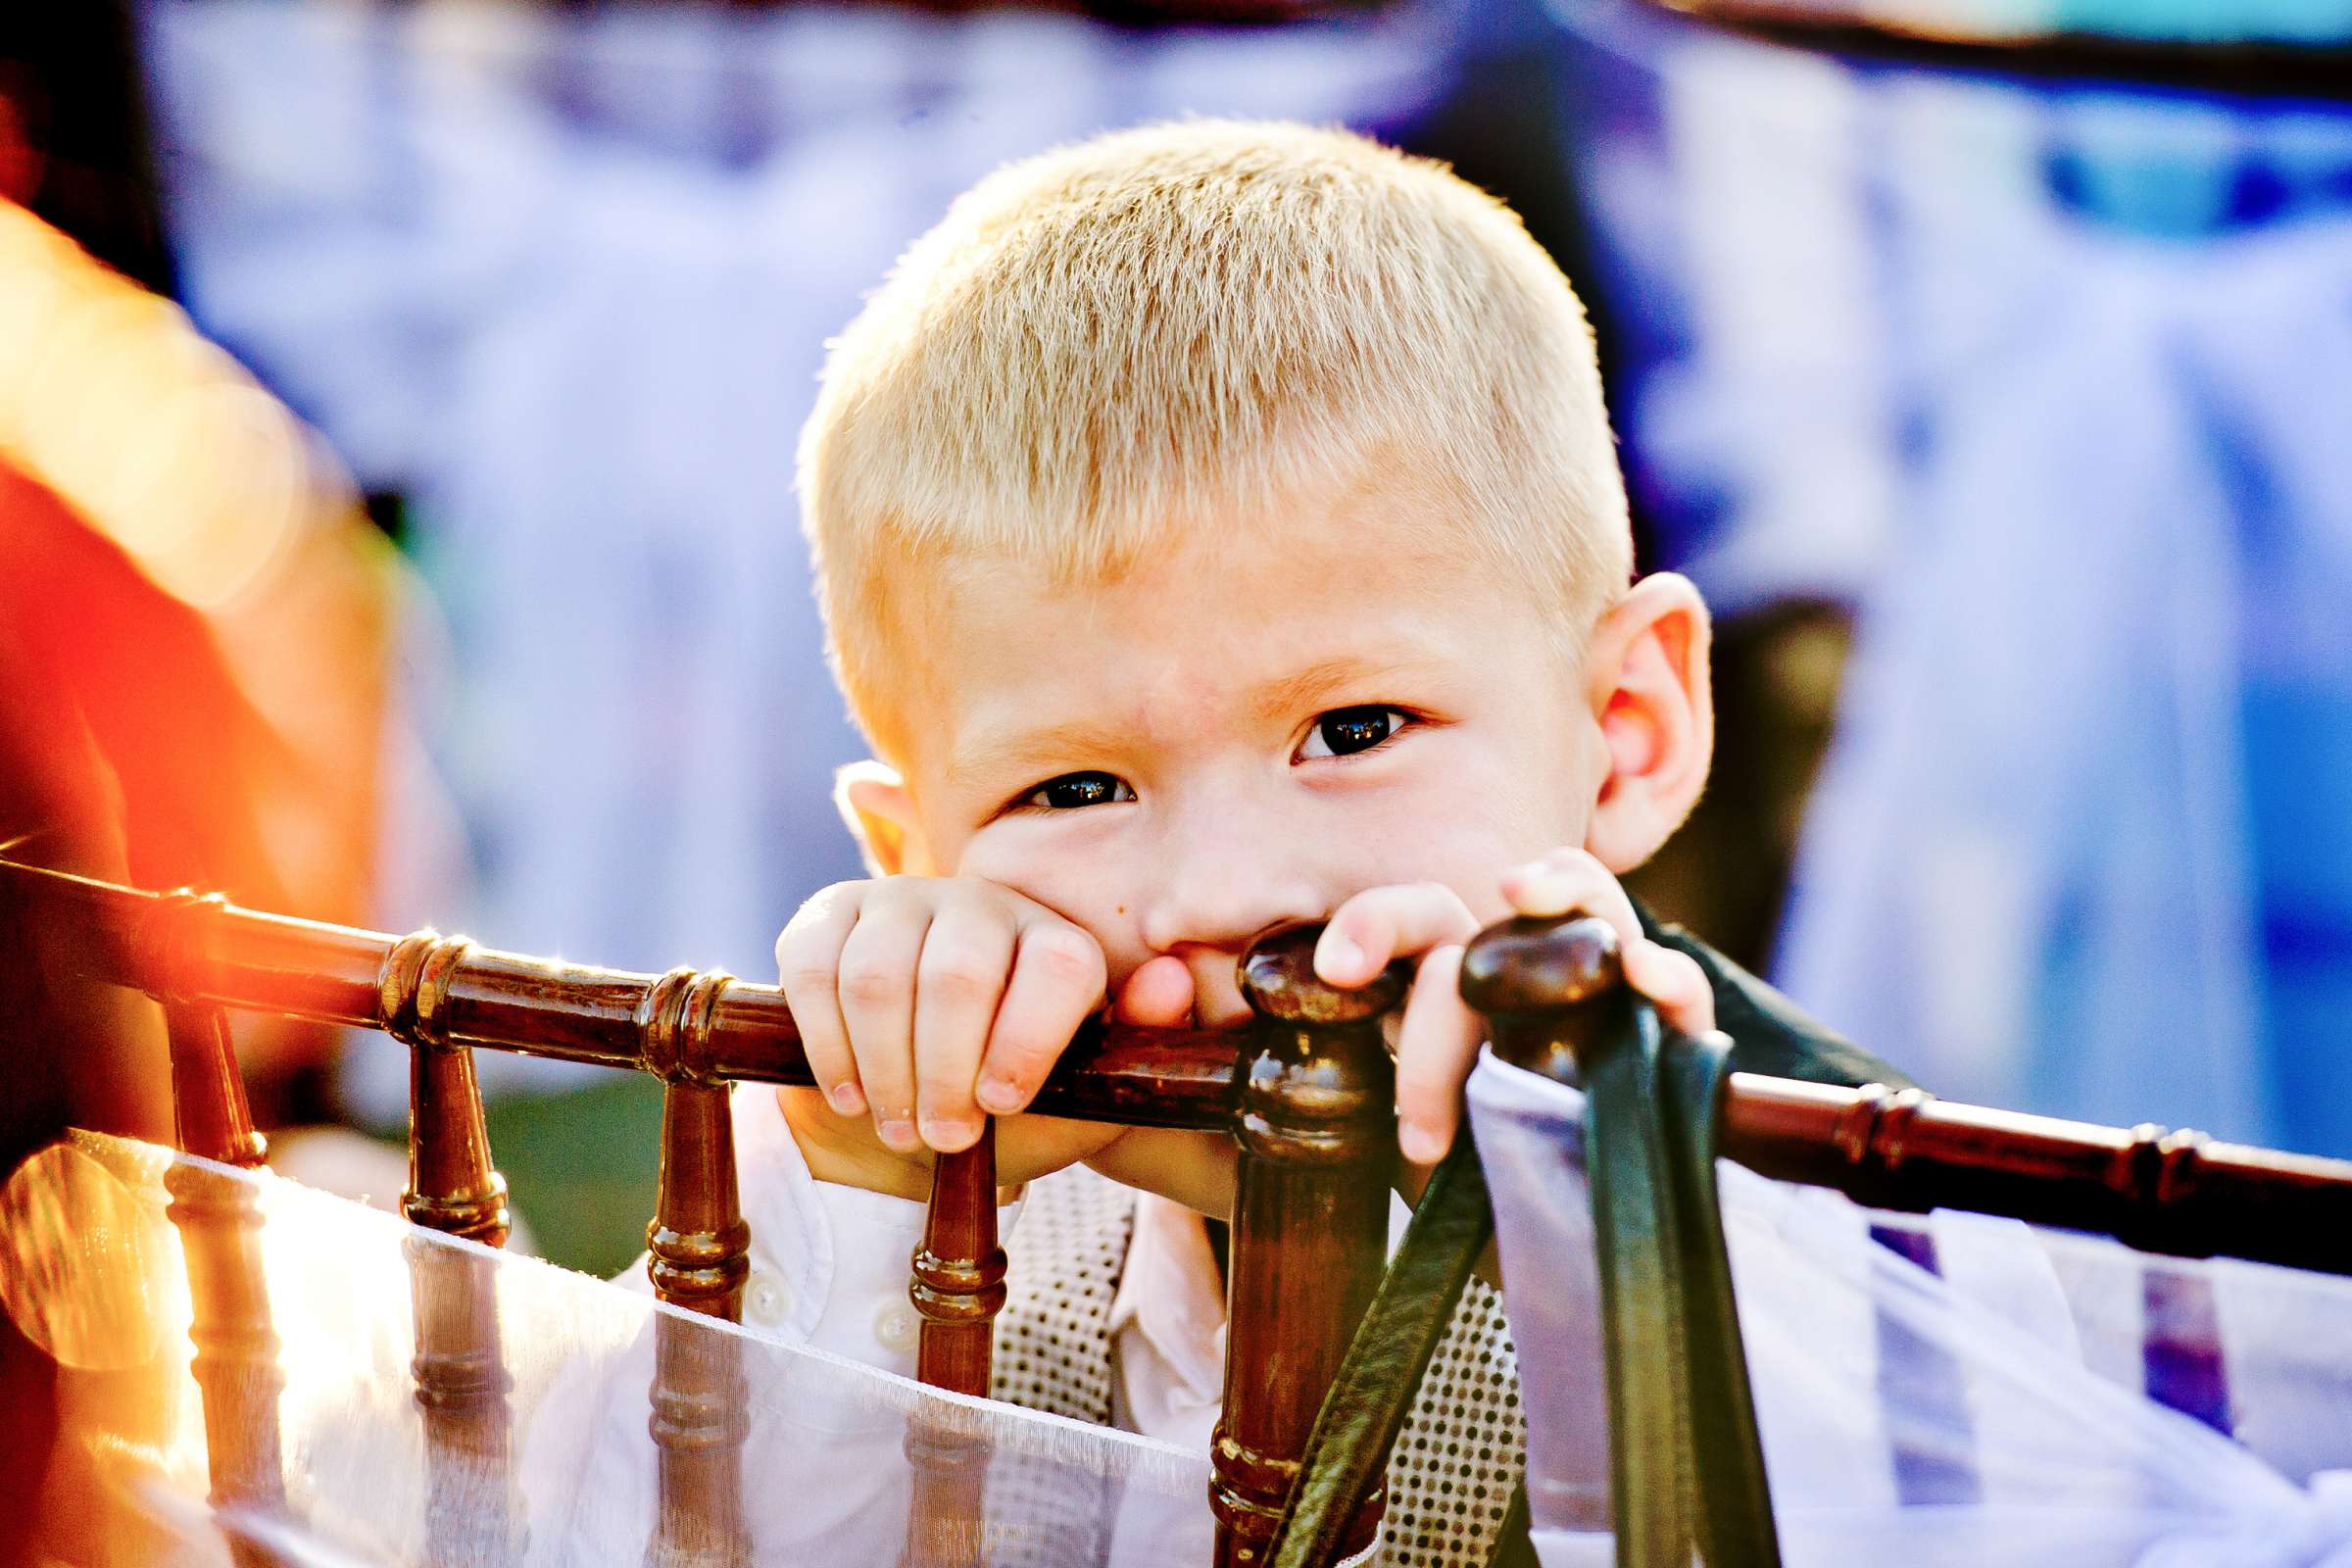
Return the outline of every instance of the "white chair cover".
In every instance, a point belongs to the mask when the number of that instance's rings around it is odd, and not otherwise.
[[[755,1563],[865,1567],[899,1562],[908,1538],[912,1470],[904,1448],[915,1421],[937,1422],[990,1446],[979,1560],[987,1563],[1151,1564],[1209,1561],[1206,1457],[1112,1430],[956,1396],[666,1307],[607,1282],[416,1230],[391,1217],[268,1175],[237,1172],[147,1146],[76,1133],[24,1165],[0,1198],[0,1298],[18,1326],[64,1367],[65,1462],[98,1474],[111,1554],[105,1561],[226,1563],[222,1522],[293,1563],[409,1564],[429,1562],[428,1498],[471,1540],[509,1543],[484,1560],[566,1568],[642,1568],[657,1516],[657,1456],[647,1425],[656,1320],[665,1313],[701,1336],[737,1341],[749,1402],[741,1490]],[[190,1369],[190,1300],[181,1239],[168,1217],[165,1178],[175,1166],[216,1173],[253,1198],[284,1389],[277,1402],[288,1505],[282,1514],[211,1508],[203,1404]],[[495,1281],[512,1422],[509,1475],[477,1467],[455,1492],[434,1487],[413,1375],[412,1249],[485,1258]]]
[[[1868,1563],[2072,1568],[2312,1568],[2352,1564],[2352,1281],[2232,1261],[2189,1262],[2141,1254],[2110,1242],[1972,1215],[1874,1213],[1829,1192],[1777,1183],[1724,1162],[1721,1185],[1727,1237],[1784,1553],[1791,1568]],[[1530,1503],[1545,1564],[1608,1564],[1606,1449],[1590,1213],[1582,1167],[1582,1095],[1488,1055],[1471,1082],[1472,1121],[1492,1191],[1530,1431]]]

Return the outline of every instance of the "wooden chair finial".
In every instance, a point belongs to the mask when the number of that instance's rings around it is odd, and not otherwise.
[[[1514,917],[1488,928],[1466,947],[1458,986],[1464,1002],[1492,1021],[1495,1051],[1507,1061],[1566,1084],[1579,1082],[1578,1060],[1622,1027],[1630,997],[1624,985],[1621,945],[1614,929],[1596,916],[1574,915],[1567,917]]]
[[[1236,1078],[1235,1131],[1242,1149],[1228,1280],[1229,1328],[1224,1407],[1212,1445],[1211,1504],[1217,1519],[1219,1568],[1260,1563],[1293,1485],[1320,1403],[1382,1273],[1395,1159],[1394,1066],[1381,1037],[1380,1016],[1402,998],[1409,978],[1396,965],[1363,989],[1346,992],[1315,979],[1311,960],[1320,928],[1293,926],[1262,938],[1242,960],[1239,980],[1256,1017],[1243,1041]],[[1348,1538],[1349,1551],[1370,1543],[1383,1500],[1378,1491],[1366,1499]]]

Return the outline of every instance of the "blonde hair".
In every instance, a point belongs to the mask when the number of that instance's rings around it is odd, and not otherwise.
[[[891,578],[911,562],[973,556],[1042,563],[1060,581],[1103,580],[1173,535],[1351,478],[1385,455],[1439,475],[1431,531],[1556,598],[1563,646],[1574,647],[1632,572],[1627,512],[1588,323],[1570,284],[1507,208],[1433,162],[1406,157],[1349,132],[1280,123],[1193,121],[1110,134],[1001,168],[956,201],[834,344],[800,450],[800,487],[836,670],[854,710],[874,739],[892,640]]]

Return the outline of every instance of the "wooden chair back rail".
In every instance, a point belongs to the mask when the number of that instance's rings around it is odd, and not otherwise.
[[[709,1016],[683,1036],[682,1059],[650,1059],[640,1015],[663,978],[487,951],[427,932],[405,938],[241,909],[219,900],[150,893],[0,859],[0,874],[39,911],[32,923],[44,959],[90,977],[162,996],[180,995],[233,1008],[392,1032],[420,1011],[431,1018],[436,1041],[719,1082],[810,1085],[812,1078],[787,1004],[779,988],[733,979],[710,997]],[[1230,1033],[1089,1025],[1078,1034],[1033,1104],[1040,1113],[1117,1123],[1214,1130],[1230,1123],[1235,1039]],[[437,944],[450,956],[428,967],[407,956]]]
[[[1833,1188],[1870,1206],[1920,1211],[1940,1207],[2026,1219],[2032,1223],[2111,1236],[2142,1251],[2193,1257],[2224,1256],[2341,1275],[2352,1274],[2352,1163],[2217,1142],[2193,1130],[2171,1131],[2148,1123],[2123,1130],[1941,1101],[1916,1090],[1847,1089],[1735,1072],[1729,1082],[1722,1151],[1732,1159],[1776,1179]]]
[[[220,1009],[234,1006],[387,1031],[413,1051],[412,1167],[403,1208],[418,1225],[498,1246],[507,1234],[506,1185],[491,1166],[470,1054],[477,1046],[645,1070],[665,1079],[661,1194],[648,1238],[656,1291],[668,1304],[735,1321],[748,1263],[724,1085],[811,1082],[789,1010],[777,989],[680,968],[658,978],[491,952],[426,931],[401,938],[241,910],[216,896],[156,895],[0,860],[0,876],[32,911],[36,956],[166,1001],[182,1147],[244,1166],[261,1162]],[[1256,1562],[1273,1530],[1322,1396],[1380,1273],[1394,1156],[1393,1071],[1379,1029],[1407,983],[1400,967],[1356,994],[1332,991],[1311,976],[1312,929],[1293,929],[1262,940],[1242,966],[1254,1020],[1243,1034],[1090,1025],[1065,1054],[1034,1108],[1091,1120],[1231,1131],[1240,1147],[1224,1412],[1211,1451],[1220,1567]],[[1723,1149],[1756,1170],[1894,1208],[1955,1207],[2114,1235],[2146,1251],[2232,1256],[2352,1275],[2352,1163],[2273,1153],[2147,1127],[2127,1132],[1934,1101],[1916,1091],[1855,1090],[1734,1073],[1725,1089]],[[732,1337],[690,1334],[665,1314],[658,1328],[652,1428],[661,1461],[661,1515],[649,1561],[727,1568],[745,1555],[740,1478],[745,1399]],[[281,1506],[272,1366],[221,1366],[209,1342],[268,1360],[271,1341],[252,1217],[212,1213],[194,1192],[174,1204],[201,1287],[197,1331],[218,1498]],[[918,1375],[941,1388],[986,1394],[992,1322],[1004,1298],[992,1128],[972,1150],[938,1160],[924,1241],[910,1261],[910,1296],[923,1319]],[[443,1248],[411,1252],[419,1340],[416,1373],[436,1476],[504,1472],[507,1385],[487,1273],[481,1258]],[[1612,933],[1598,920],[1506,922],[1472,944],[1463,988],[1529,1066],[1558,1073],[1582,1031],[1615,1026],[1626,1005]],[[921,1426],[907,1434],[928,1531],[909,1533],[905,1561],[944,1567],[978,1560],[986,1449],[966,1434]],[[480,1523],[430,1531],[438,1561],[482,1558]],[[1378,1525],[1377,1493],[1354,1523],[1359,1544]]]
[[[1845,1089],[1735,1072],[1727,1089],[1723,1148],[1738,1161],[1776,1178],[1836,1188],[1865,1202],[1907,1209],[1959,1208],[2119,1237],[2144,1251],[2230,1256],[2352,1275],[2352,1163],[2210,1142],[2193,1132],[2107,1128],[1873,1089]],[[396,938],[239,909],[217,901],[149,893],[0,860],[0,875],[28,900],[50,961],[153,994],[378,1029],[412,1014],[404,966],[387,969]],[[466,949],[426,983],[443,1041],[647,1069],[635,1017],[655,978]],[[1235,1040],[1232,1034],[1091,1025],[1079,1035],[1036,1102],[1040,1112],[1139,1125],[1226,1128],[1234,1115]],[[804,1084],[811,1081],[788,1011],[777,989],[731,980],[713,1000],[699,1045],[710,1080]],[[251,1133],[238,1089],[231,1114],[225,1090],[180,1094],[183,1146],[207,1155]],[[1546,996],[1554,1005],[1577,1005],[1594,982],[1565,968]]]

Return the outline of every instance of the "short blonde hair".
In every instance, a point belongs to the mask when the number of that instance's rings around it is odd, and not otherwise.
[[[1177,532],[1352,477],[1385,454],[1444,475],[1437,526],[1512,580],[1551,586],[1569,648],[1631,576],[1631,538],[1590,328],[1571,285],[1508,209],[1434,162],[1407,157],[1349,132],[1281,123],[1192,121],[1114,133],[1007,166],[979,182],[914,246],[831,349],[818,401],[801,440],[800,487],[836,670],[854,711],[876,743],[892,644],[891,578],[910,562],[976,556],[1040,562],[1061,581],[1103,580]]]

